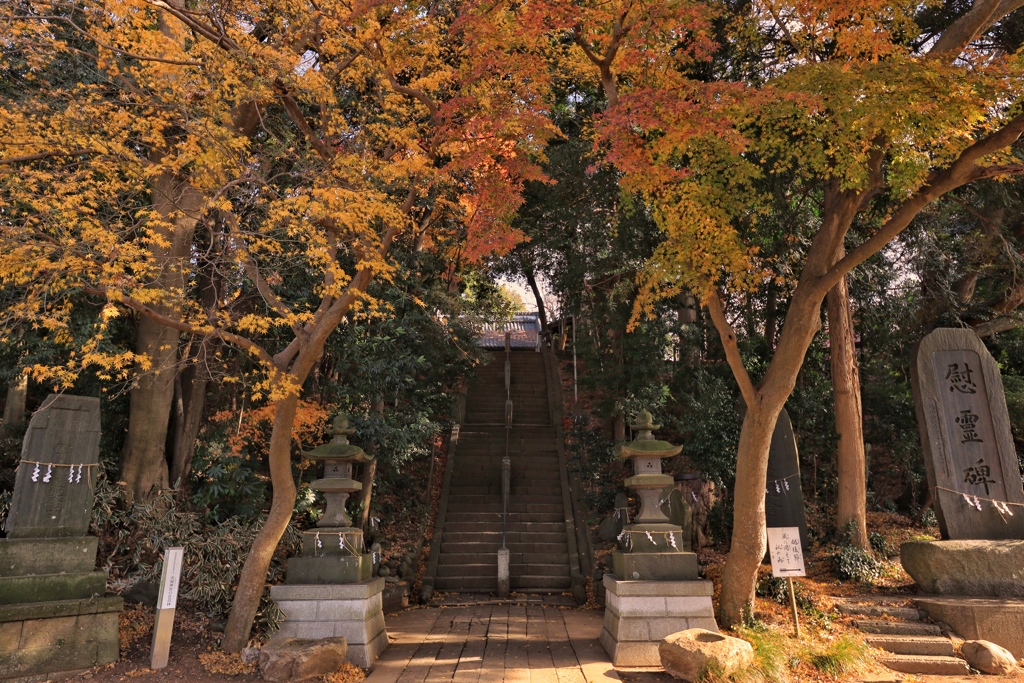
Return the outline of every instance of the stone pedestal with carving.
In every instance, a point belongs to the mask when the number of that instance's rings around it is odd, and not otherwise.
[[[370,667],[387,644],[382,605],[383,578],[373,578],[373,556],[366,552],[362,530],[354,527],[345,509],[345,503],[350,494],[361,490],[361,483],[353,479],[353,463],[368,463],[372,458],[357,446],[349,444],[347,437],[353,433],[344,414],[333,420],[332,441],[303,454],[308,458],[324,461],[324,477],[313,482],[312,487],[324,494],[326,501],[325,511],[315,528],[303,532],[302,555],[288,559],[285,585],[271,586],[271,596],[286,615],[275,637],[316,639],[342,636],[348,644],[348,660],[361,667]]]
[[[618,548],[613,555],[614,574],[604,574],[606,612],[601,642],[616,666],[660,666],[658,644],[662,638],[677,631],[696,627],[717,630],[711,599],[711,582],[698,580],[697,554],[687,551],[687,539],[692,531],[671,523],[661,507],[674,489],[674,477],[662,473],[661,459],[678,455],[682,448],[653,438],[651,432],[658,428],[647,411],[642,411],[632,427],[638,434],[634,441],[619,447],[618,456],[632,460],[634,473],[624,484],[640,497],[640,509],[633,523],[626,524],[618,538]]]
[[[106,573],[96,569],[98,540],[88,535],[98,463],[100,428],[100,402],[97,398],[57,395],[49,397],[32,418],[24,441],[11,508],[6,525],[8,537],[0,540],[0,681],[53,679],[118,660],[119,652],[118,614],[124,604],[120,597],[105,597]]]

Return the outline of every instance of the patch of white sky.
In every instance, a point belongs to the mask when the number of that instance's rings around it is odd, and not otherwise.
[[[518,296],[523,304],[524,312],[537,312],[536,298],[525,279],[503,276],[497,279],[497,283]],[[544,273],[538,272],[536,278],[548,319],[560,311],[560,299],[553,291],[547,278]]]

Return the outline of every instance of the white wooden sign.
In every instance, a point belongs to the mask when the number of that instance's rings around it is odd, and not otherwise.
[[[773,576],[786,578],[806,576],[799,530],[799,527],[767,527],[768,540]]]
[[[175,609],[179,586],[180,575],[183,557],[183,547],[178,547],[166,548],[160,583],[160,592],[159,609]]]
[[[151,649],[151,669],[159,669],[167,666],[170,646],[183,557],[183,547],[173,547],[165,549],[155,620]]]

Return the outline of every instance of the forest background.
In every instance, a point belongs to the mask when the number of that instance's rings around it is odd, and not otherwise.
[[[763,557],[764,440],[784,403],[792,417],[802,458],[804,495],[822,511],[812,534],[871,552],[863,515],[868,508],[920,513],[928,500],[907,372],[912,345],[934,326],[969,326],[983,335],[1002,367],[1013,424],[1024,425],[1024,339],[1016,310],[1024,300],[1019,135],[1021,17],[1014,0],[937,3],[695,2],[558,5],[285,3],[23,2],[5,5],[0,86],[0,234],[2,238],[0,372],[8,384],[0,486],[9,500],[25,416],[52,389],[104,397],[103,476],[96,525],[115,587],[151,576],[164,543],[183,543],[192,555],[184,595],[212,615],[231,614],[224,641],[231,650],[246,643],[253,619],[273,620],[261,589],[320,509],[299,450],[317,444],[335,411],[351,414],[358,442],[379,458],[354,509],[363,525],[410,523],[429,497],[416,493],[451,416],[454,394],[480,360],[473,330],[516,311],[497,278],[547,279],[561,310],[544,312],[545,327],[570,328],[593,415],[578,415],[573,440],[595,513],[608,510],[621,477],[609,466],[611,448],[638,409],[652,409],[697,471],[727,492],[715,513],[714,540],[738,549],[725,578],[723,623],[737,623],[754,593],[753,561]]]

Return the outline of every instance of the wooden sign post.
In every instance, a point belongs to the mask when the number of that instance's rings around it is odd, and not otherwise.
[[[164,564],[162,570],[160,584],[160,590],[156,607],[156,615],[151,648],[151,669],[159,669],[167,666],[175,613],[183,555],[183,547],[172,547],[165,550]]]
[[[794,620],[796,637],[800,638],[800,628],[794,588],[793,577],[806,576],[799,527],[768,527],[767,531],[773,576],[786,578],[788,582],[791,606]]]

